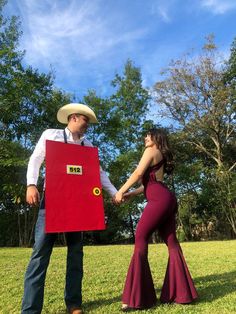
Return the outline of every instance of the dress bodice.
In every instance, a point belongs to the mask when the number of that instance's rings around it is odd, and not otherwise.
[[[152,166],[149,166],[146,170],[142,178],[142,182],[144,186],[145,188],[149,182],[157,182],[156,177],[156,172],[161,168],[165,161],[163,158],[161,161],[156,164]]]

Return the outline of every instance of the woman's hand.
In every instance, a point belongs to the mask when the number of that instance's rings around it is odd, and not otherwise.
[[[130,197],[131,199],[134,195],[133,191],[129,191],[131,192],[127,192],[123,194],[123,200],[126,201],[130,200]]]

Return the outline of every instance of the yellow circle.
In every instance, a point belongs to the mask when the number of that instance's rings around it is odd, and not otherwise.
[[[97,187],[94,187],[93,192],[93,193],[95,196],[99,196],[101,193],[101,189]]]

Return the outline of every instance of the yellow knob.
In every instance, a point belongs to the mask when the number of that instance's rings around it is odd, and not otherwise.
[[[95,196],[99,196],[101,193],[101,189],[97,187],[94,187],[93,189],[93,193]]]

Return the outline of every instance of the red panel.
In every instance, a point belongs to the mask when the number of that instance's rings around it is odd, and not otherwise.
[[[45,197],[46,219],[45,229],[47,233],[94,230],[101,230],[105,229],[103,200],[101,192],[102,188],[100,180],[99,160],[98,155],[98,149],[94,147],[89,147],[46,140],[46,186]]]

